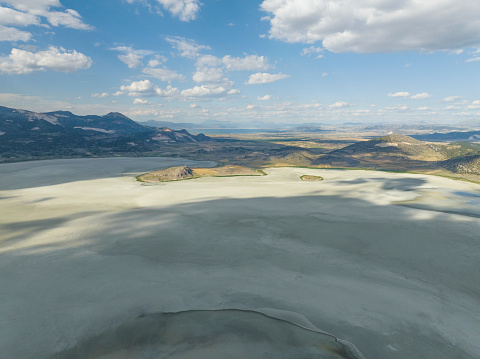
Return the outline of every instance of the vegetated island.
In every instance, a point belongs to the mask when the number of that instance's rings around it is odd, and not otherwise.
[[[299,178],[303,181],[310,182],[314,182],[323,181],[323,177],[319,176],[311,175],[303,175]]]
[[[136,177],[137,180],[141,182],[148,182],[150,183],[174,181],[204,177],[220,177],[243,176],[262,176],[267,174],[261,170],[257,170],[249,167],[234,165],[210,168],[191,168],[187,166],[172,167],[147,173]]]

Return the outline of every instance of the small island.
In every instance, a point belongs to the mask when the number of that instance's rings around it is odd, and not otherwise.
[[[204,177],[219,177],[242,176],[262,176],[267,174],[261,170],[258,170],[248,167],[233,165],[210,168],[191,168],[187,166],[172,167],[147,173],[136,177],[137,180],[141,182],[147,182],[151,183],[175,181],[189,179]]]
[[[303,175],[299,178],[303,181],[312,182],[320,181],[323,181],[323,177],[319,176],[309,175]]]

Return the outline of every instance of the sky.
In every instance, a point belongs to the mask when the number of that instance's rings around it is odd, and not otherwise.
[[[40,112],[67,110],[80,115],[103,115],[109,112],[120,112],[137,121],[153,120],[198,123],[207,120],[240,122],[294,123],[401,122],[458,124],[480,119],[480,0],[137,0],[0,0],[0,105]]]

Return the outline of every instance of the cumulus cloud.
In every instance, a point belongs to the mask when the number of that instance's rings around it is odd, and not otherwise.
[[[153,51],[145,50],[136,50],[131,47],[127,46],[118,46],[110,49],[116,51],[123,53],[117,56],[123,62],[130,68],[136,68],[142,65],[142,60],[145,56],[153,54]]]
[[[239,94],[242,92],[238,89],[232,89],[226,92],[228,93],[226,94],[231,95]]]
[[[151,67],[156,67],[166,62],[167,60],[167,58],[165,56],[161,55],[155,55],[155,57],[148,62],[148,66]]]
[[[200,9],[201,2],[197,0],[156,0],[175,16],[179,17],[180,20],[185,21],[190,21],[196,19],[198,13]]]
[[[118,94],[126,94],[133,97],[151,97],[158,96],[183,100],[188,99],[202,99],[224,97],[224,96],[234,94],[230,88],[233,84],[232,82],[220,85],[209,84],[182,90],[181,91],[177,88],[170,85],[163,89],[155,85],[148,80],[142,80],[140,81],[133,82],[129,85],[122,85]]]
[[[176,88],[170,85],[169,85],[164,89],[162,89],[158,87],[155,87],[156,94],[159,96],[170,98],[176,97],[179,93],[179,89]]]
[[[197,69],[197,70],[193,76],[193,80],[198,83],[216,83],[220,82],[225,79],[224,78],[223,70],[220,68],[199,68],[201,69]]]
[[[329,105],[330,108],[338,108],[353,107],[353,105],[347,102],[342,101],[338,101],[333,104]]]
[[[234,57],[227,55],[222,58],[222,62],[227,70],[236,71],[257,71],[266,70],[270,68],[267,58],[263,56],[251,55],[245,55],[243,58],[239,57]]]
[[[81,15],[73,9],[63,9],[59,0],[2,0],[2,4],[11,6],[8,7],[0,5],[0,41],[29,41],[33,35],[30,32],[17,29],[17,27],[36,26],[52,26],[57,27],[62,26],[75,29],[84,30],[92,30],[93,27],[83,22]],[[47,23],[43,23],[45,19]],[[58,10],[55,8],[62,8]]]
[[[11,74],[27,74],[36,71],[42,71],[47,69],[55,71],[68,72],[73,72],[82,69],[86,69],[90,67],[92,63],[91,58],[74,50],[69,52],[62,48],[51,47],[47,50],[34,52],[13,48],[8,57],[0,57],[0,72]]]
[[[199,0],[156,0],[163,8],[170,12],[173,16],[178,17],[181,21],[188,22],[192,20],[195,20],[202,4]],[[142,0],[143,3],[150,7],[151,7],[151,3],[148,1]],[[127,0],[128,3],[132,3],[139,0]]]
[[[36,25],[40,25],[41,22],[39,17],[31,13],[20,11],[10,8],[0,6],[0,25],[23,26]]]
[[[467,109],[472,110],[480,109],[480,100],[477,100],[473,101],[471,105],[467,106]]]
[[[129,85],[122,85],[120,89],[120,94],[126,94],[133,97],[151,97],[156,96],[169,97],[173,97],[180,93],[178,89],[169,85],[165,90],[155,85],[148,80],[139,81],[133,82]]]
[[[21,41],[26,42],[30,40],[32,36],[30,32],[19,30],[15,28],[11,27],[8,27],[0,25],[0,41],[5,41],[14,42]]]
[[[224,56],[223,58],[219,58],[212,55],[203,55],[198,58],[195,65],[199,68],[206,67],[223,67],[229,71],[257,71],[268,70],[271,66],[267,58],[263,56],[245,54],[243,57],[235,57],[228,55]]]
[[[323,57],[323,55],[321,54],[323,51],[324,50],[320,47],[319,47],[309,46],[311,47],[303,48],[300,54],[303,56],[315,54],[320,54],[315,57],[318,59]]]
[[[174,81],[182,81],[186,78],[181,74],[180,74],[173,70],[171,70],[165,67],[161,68],[155,68],[147,67],[142,70],[142,74],[143,73],[151,77],[159,79],[163,81],[169,82]]]
[[[445,97],[443,100],[443,102],[453,102],[461,98],[461,96],[447,96],[449,97]]]
[[[109,94],[105,92],[106,93],[97,93],[91,94],[91,97],[98,98],[105,98],[109,96]]]
[[[211,55],[202,55],[197,59],[196,64],[197,67],[216,67],[221,65],[222,63],[221,59],[215,56]]]
[[[289,77],[290,76],[285,74],[279,73],[280,74],[260,73],[256,73],[251,75],[246,83],[250,85],[255,84],[262,84],[271,83],[279,80],[284,79]]]
[[[188,58],[195,58],[199,57],[201,50],[207,50],[212,49],[208,46],[198,44],[193,40],[177,36],[173,36],[171,37],[166,37],[166,41],[167,41],[179,52],[180,56]]]
[[[149,102],[149,101],[138,98],[136,98],[133,102],[133,104],[148,104]]]
[[[127,93],[130,96],[138,97],[147,96],[154,96],[158,93],[156,91],[156,87],[148,80],[139,81],[133,82],[129,85],[121,85],[119,94],[123,94]]]
[[[397,92],[395,93],[390,93],[386,96],[393,97],[401,97],[405,98],[410,96],[411,94],[408,92]]]
[[[270,100],[272,96],[267,94],[268,95],[266,95],[262,97],[258,96],[257,99],[260,101],[266,101]]]
[[[334,0],[264,0],[259,7],[269,15],[265,18],[270,22],[269,37],[289,42],[315,43],[321,41],[324,48],[333,52],[347,52],[368,53],[377,52],[454,50],[480,44],[480,2],[474,0],[410,1],[345,0],[341,2]]]
[[[433,96],[427,93],[419,93],[414,95],[413,95],[409,98],[417,100],[427,99],[432,97]]]
[[[187,98],[193,98],[216,97],[221,97],[227,94],[228,89],[222,86],[206,85],[196,86],[192,88],[188,89],[182,90],[180,94]]]

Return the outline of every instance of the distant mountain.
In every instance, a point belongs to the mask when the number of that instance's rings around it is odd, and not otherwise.
[[[455,132],[441,133],[436,133],[424,135],[417,135],[412,137],[425,141],[447,141],[445,142],[452,141],[480,141],[480,131],[453,131]]]
[[[408,136],[393,134],[366,141],[361,141],[337,150],[332,151],[316,160],[315,164],[319,165],[339,163],[345,163],[348,165],[353,165],[360,164],[361,161],[377,161],[400,160],[432,161],[446,159],[440,149]]]
[[[200,124],[188,123],[179,123],[167,121],[149,120],[148,121],[142,122],[140,124],[151,127],[156,127],[160,128],[165,127],[175,130],[180,129],[195,129],[204,128],[206,127],[202,127]]]
[[[210,138],[202,134],[196,136],[189,133],[185,130],[176,131],[165,127],[161,128],[154,128],[142,125],[119,113],[110,113],[104,116],[78,116],[66,111],[60,111],[41,113],[9,108],[0,106],[0,155],[2,159],[31,157],[60,156],[74,156],[87,154],[100,155],[123,153],[141,153],[155,150],[165,144],[199,142],[211,140]]]
[[[330,154],[356,155],[367,154],[379,156],[392,156],[417,157],[421,156],[426,157],[438,157],[438,150],[431,146],[410,136],[396,134],[392,134],[367,141],[358,142],[338,150],[331,152]]]
[[[40,113],[3,107],[0,106],[0,131],[9,136],[17,134],[21,134],[24,136],[31,137],[28,131],[34,131],[33,134],[48,133],[70,133],[83,134],[87,136],[103,134],[110,135],[126,135],[143,132],[155,132],[151,128],[141,125],[125,116],[119,113],[110,113],[104,116],[78,116],[67,111],[63,111]]]

